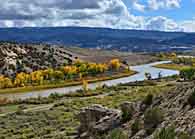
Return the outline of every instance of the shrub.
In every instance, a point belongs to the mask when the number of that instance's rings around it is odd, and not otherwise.
[[[145,73],[145,76],[147,80],[151,80],[152,78],[151,73]]]
[[[182,133],[180,134],[178,139],[194,139],[191,137],[189,137],[191,136],[185,133]]]
[[[188,103],[193,107],[195,106],[195,89],[191,95],[190,95],[188,99]]]
[[[152,94],[148,94],[143,101],[144,104],[147,105],[151,105],[153,101],[153,95]]]
[[[131,126],[131,130],[133,135],[135,135],[141,128],[141,124],[139,120],[135,120],[133,124]]]
[[[195,75],[195,69],[193,68],[187,68],[189,69],[184,69],[181,71],[180,72],[180,77],[184,79],[185,80],[193,80]]]
[[[132,115],[132,114],[126,111],[124,111],[122,115],[122,121],[125,122],[129,121],[131,119]]]
[[[135,110],[133,106],[133,104],[129,104],[128,102],[121,104],[122,115],[122,119],[124,123],[125,122],[129,121],[132,117]]]
[[[59,99],[63,97],[61,94],[55,93],[53,93],[49,95],[49,98],[54,99],[54,100]]]
[[[110,132],[110,134],[105,138],[108,139],[128,139],[128,135],[123,131],[121,130],[123,129],[114,129],[114,130]]]
[[[160,131],[155,134],[153,139],[176,139],[176,135],[175,130],[173,127],[167,127],[169,128],[164,128]]]
[[[183,132],[181,134],[180,132],[178,139],[195,139],[195,136],[191,136],[187,133]]]
[[[150,134],[154,131],[158,124],[160,124],[163,120],[164,119],[163,112],[157,107],[150,109],[145,112],[144,115],[144,125],[148,134]]]

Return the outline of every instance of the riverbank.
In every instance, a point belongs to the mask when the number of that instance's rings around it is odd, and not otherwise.
[[[82,80],[78,80],[80,81],[65,81],[64,83],[52,84],[46,85],[34,86],[30,86],[18,88],[12,88],[4,89],[0,89],[0,94],[5,94],[18,93],[22,93],[34,91],[38,91],[50,89],[60,88],[72,86],[82,85]],[[127,72],[121,73],[117,73],[110,76],[94,77],[96,78],[92,77],[84,79],[87,80],[89,84],[90,83],[95,83],[101,81],[111,80],[125,77],[131,76],[137,73],[136,71],[129,71]]]
[[[184,65],[171,63],[164,63],[166,64],[161,64],[155,65],[152,67],[159,68],[168,69],[172,70],[176,70],[180,71],[191,67],[191,66]]]
[[[146,80],[145,73],[147,72],[151,74],[152,78],[153,79],[157,79],[160,71],[162,75],[162,77],[167,77],[180,74],[179,73],[179,71],[173,70],[162,69],[153,67],[155,65],[167,63],[170,61],[159,61],[161,62],[156,62],[148,64],[145,64],[137,66],[131,66],[131,71],[135,71],[135,73],[131,73],[130,75],[126,73],[122,75],[120,75],[114,74],[115,77],[112,77],[108,75],[103,80],[102,78],[97,80],[97,79],[89,82],[88,89],[95,89],[100,86],[105,85],[111,87],[111,86],[115,86],[119,84],[122,84],[132,82],[142,81]],[[2,95],[0,92],[0,97],[3,98],[7,98],[10,100],[16,100],[21,99],[23,100],[28,98],[47,97],[54,93],[61,95],[65,94],[69,94],[78,90],[80,90],[82,89],[82,85],[77,85],[82,83],[74,82],[74,86],[72,86],[73,83],[70,84],[70,81],[68,85],[67,83],[65,87],[64,88],[64,84],[57,84],[59,85],[55,88],[52,87],[54,86],[46,86],[42,91],[41,89],[43,88],[33,88],[32,89],[36,91],[28,91],[26,92],[26,88],[22,88],[20,89],[22,90],[11,90],[13,92],[9,92],[11,91],[9,90],[3,90]],[[16,93],[24,90],[22,89],[24,89],[25,93]],[[30,90],[31,88],[27,88]],[[107,79],[109,78],[110,80]]]
[[[58,99],[53,98],[53,101],[46,103],[41,103],[52,97],[45,98],[41,98],[37,99],[37,104],[32,101],[28,100],[29,103],[25,103],[3,106],[0,107],[1,110],[0,115],[0,121],[5,128],[0,129],[0,135],[4,136],[5,138],[9,138],[9,135],[11,135],[15,138],[25,137],[30,138],[37,138],[41,136],[47,138],[70,138],[76,134],[76,129],[78,128],[79,124],[78,120],[75,117],[75,113],[78,113],[81,108],[90,106],[94,104],[100,104],[107,107],[112,108],[119,108],[121,103],[127,101],[133,102],[135,101],[144,99],[147,95],[151,94],[155,96],[160,95],[158,94],[169,92],[170,89],[174,87],[174,83],[172,86],[168,85],[169,82],[160,82],[154,86],[139,86],[135,87],[127,85],[119,85],[112,87],[107,88],[103,88],[99,90],[104,93],[103,95],[93,96],[94,97],[72,98],[56,98]],[[92,94],[98,91],[96,90],[92,90]]]

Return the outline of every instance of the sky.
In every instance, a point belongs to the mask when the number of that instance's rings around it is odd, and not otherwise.
[[[174,31],[195,32],[195,0],[0,0],[0,27],[42,27],[73,26],[102,27],[120,29],[134,29],[149,30],[170,31]]]

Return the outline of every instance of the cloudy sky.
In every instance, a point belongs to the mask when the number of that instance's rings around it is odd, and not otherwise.
[[[121,29],[138,29],[151,30],[172,31],[176,31],[195,32],[195,0],[0,0],[0,27],[37,27],[60,26],[78,26],[101,27],[105,27]]]

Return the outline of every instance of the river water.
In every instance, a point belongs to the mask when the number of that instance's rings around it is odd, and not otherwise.
[[[130,67],[132,71],[133,70],[138,72],[138,73],[132,76],[126,77],[121,78],[112,80],[104,81],[89,84],[89,88],[92,89],[94,89],[99,86],[104,84],[108,86],[111,86],[116,85],[121,83],[125,83],[138,81],[142,81],[146,79],[145,76],[145,72],[150,73],[153,79],[158,78],[159,72],[161,73],[162,77],[165,77],[179,74],[179,71],[174,70],[170,70],[158,68],[152,67],[155,65],[167,63],[169,63],[172,61],[159,61],[161,62],[156,62],[148,64],[146,64],[135,66]],[[55,93],[64,94],[73,92],[79,89],[82,89],[82,86],[80,85],[76,86],[72,86],[68,87],[60,88],[45,90],[28,92],[24,93],[6,94],[0,94],[0,97],[5,97],[11,99],[11,100],[16,99],[20,99],[33,98],[41,96],[42,97],[46,97],[53,93]]]

